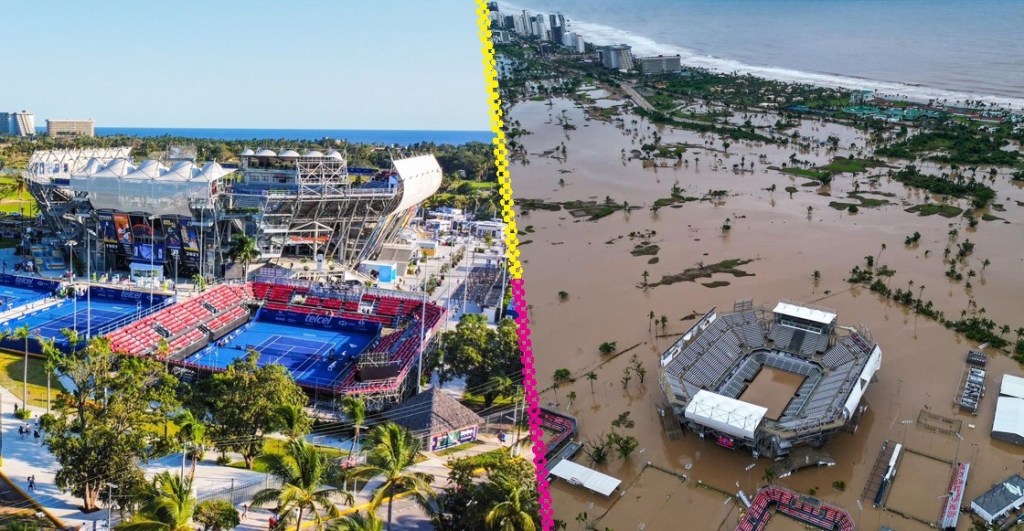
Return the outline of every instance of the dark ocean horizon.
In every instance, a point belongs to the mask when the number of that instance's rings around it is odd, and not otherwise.
[[[493,133],[489,131],[411,130],[361,130],[339,129],[219,128],[170,128],[148,127],[95,127],[96,136],[106,136],[125,135],[143,137],[175,136],[180,137],[239,141],[250,140],[320,140],[326,137],[333,139],[364,144],[400,145],[404,146],[424,142],[459,145],[471,142],[492,143]]]

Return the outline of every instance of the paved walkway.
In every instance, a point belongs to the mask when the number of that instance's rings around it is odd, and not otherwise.
[[[60,469],[56,459],[38,442],[31,436],[23,437],[18,435],[18,427],[27,423],[14,417],[13,404],[20,402],[9,390],[1,388],[3,430],[2,471],[10,480],[54,517],[60,520],[67,526],[84,526],[90,530],[95,522],[107,519],[107,512],[103,510],[85,514],[80,509],[81,499],[61,491],[54,485],[54,475]],[[209,461],[203,461],[197,466],[195,484],[197,495],[201,497],[233,490],[239,493],[235,504],[241,512],[254,488],[249,490],[247,495],[239,491],[243,486],[268,482],[266,475],[258,472],[216,465]],[[449,470],[444,464],[451,458],[475,455],[496,449],[499,445],[494,435],[482,434],[482,444],[473,445],[452,455],[425,454],[428,458],[415,465],[412,469],[434,475],[434,487],[440,489],[446,487]],[[412,499],[396,499],[394,512],[395,530],[431,529],[426,515]],[[269,509],[250,507],[239,529],[252,530],[266,529],[270,513]],[[181,465],[181,453],[167,456],[143,466],[147,476],[164,470],[177,471]],[[354,508],[364,511],[381,479],[373,479],[365,483],[360,482],[355,493]],[[35,475],[36,489],[29,492],[27,479]],[[29,406],[35,418],[44,413],[46,409]],[[348,441],[338,441],[331,445],[348,449]],[[380,517],[386,516],[386,506],[379,510]],[[34,427],[35,420],[26,422]],[[354,510],[344,505],[343,510]]]

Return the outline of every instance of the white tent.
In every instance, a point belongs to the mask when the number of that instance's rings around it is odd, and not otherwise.
[[[991,436],[997,439],[1024,446],[1024,399],[1012,397],[1000,396],[997,400],[996,409]]]
[[[773,311],[773,313],[792,317],[826,325],[832,324],[838,318],[836,313],[794,304],[786,302],[779,302]]]
[[[123,211],[140,211],[158,215],[170,215],[191,216],[190,201],[194,199],[209,199],[218,193],[217,181],[234,172],[215,162],[210,162],[201,167],[192,161],[182,160],[168,168],[154,160],[146,160],[136,167],[127,159],[115,159],[99,169],[95,163],[88,163],[85,171],[72,174],[70,181],[72,190],[85,193],[93,208]]]
[[[551,474],[567,481],[571,484],[583,487],[608,497],[620,484],[620,480],[584,466],[578,464],[567,459],[563,459],[551,469]]]
[[[687,405],[685,411],[685,418],[693,420],[705,426],[730,435],[750,440],[754,439],[755,432],[767,413],[767,408],[731,398],[705,390],[700,390]]]
[[[1007,374],[1004,374],[1002,380],[1000,388],[1000,395],[1018,398],[1024,398],[1024,378],[1019,377]]]

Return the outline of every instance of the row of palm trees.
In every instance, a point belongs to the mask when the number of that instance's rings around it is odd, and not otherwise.
[[[51,378],[56,366],[56,362],[61,353],[56,346],[55,338],[45,338],[41,336],[33,336],[30,327],[26,324],[12,330],[0,331],[0,341],[11,339],[23,342],[23,392],[22,401],[23,405],[28,406],[29,340],[34,337],[40,344],[45,358],[44,365],[47,392],[46,401],[46,409],[49,414],[51,407]],[[81,343],[81,339],[76,330],[66,328],[61,330],[69,345],[74,349]]]
[[[390,422],[375,426],[367,436],[368,450],[365,464],[344,469],[318,447],[299,437],[290,438],[283,454],[269,454],[264,457],[267,471],[280,482],[280,486],[261,490],[255,494],[251,505],[255,507],[274,504],[279,515],[279,529],[286,529],[293,524],[296,531],[309,526],[318,531],[380,531],[391,526],[394,497],[411,493],[423,506],[430,506],[436,494],[431,485],[432,475],[412,470],[421,447],[421,440],[399,425]],[[186,531],[192,529],[197,503],[192,491],[192,475],[178,476],[165,472],[155,476],[146,492],[142,493],[143,504],[131,522],[119,526],[119,531]],[[375,490],[365,514],[359,512],[343,517],[339,503],[353,504],[353,495],[335,487],[345,479],[367,479],[380,476],[383,480]],[[186,418],[179,418],[183,426],[178,435],[187,439],[202,440],[202,424]],[[375,513],[387,502],[387,519],[383,522]]]

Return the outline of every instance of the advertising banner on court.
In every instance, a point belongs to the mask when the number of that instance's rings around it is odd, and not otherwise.
[[[180,251],[182,248],[182,237],[177,219],[169,218],[161,218],[162,231],[164,236],[165,247],[170,251]]]
[[[56,290],[60,283],[60,281],[9,274],[2,274],[0,277],[0,284],[37,290],[51,293]]]
[[[199,245],[196,228],[191,225],[191,219],[186,217],[180,217],[177,221],[183,253],[183,263],[192,267],[197,267],[199,264],[200,253],[199,252]]]
[[[301,326],[320,329],[343,331],[355,331],[377,335],[380,331],[382,324],[368,321],[361,321],[343,318],[339,316],[331,316],[307,314],[296,312],[263,308],[259,314],[259,320],[294,326]]]
[[[127,214],[118,212],[114,212],[112,216],[118,241],[120,245],[121,253],[129,255],[132,253],[132,248],[133,240],[130,220]]]
[[[150,294],[141,292],[107,287],[95,286],[91,288],[91,296],[95,299],[102,299],[121,302],[128,302],[133,303],[142,302],[144,307],[149,307]],[[170,296],[158,294],[152,294],[154,304],[162,303],[166,299],[170,298]]]
[[[117,230],[115,226],[112,211],[97,212],[99,236],[103,240],[105,248],[108,252],[118,252],[121,248],[118,241]]]

